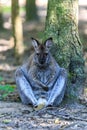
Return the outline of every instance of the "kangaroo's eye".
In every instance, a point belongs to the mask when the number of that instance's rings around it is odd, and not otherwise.
[[[41,55],[38,53],[37,53],[36,52],[37,56]]]
[[[49,53],[45,53],[45,56],[49,55],[47,54]]]

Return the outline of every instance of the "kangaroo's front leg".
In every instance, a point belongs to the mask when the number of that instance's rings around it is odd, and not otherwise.
[[[28,104],[29,103],[33,104],[33,106],[37,106],[37,101],[33,93],[31,86],[29,82],[26,78],[21,70],[22,69],[18,69],[16,72],[16,82],[17,86],[20,96],[21,99],[24,104]]]
[[[50,97],[49,98],[46,106],[53,105],[59,105],[59,104],[62,100],[63,99],[66,86],[67,74],[66,70],[62,68],[61,67],[60,74],[57,79],[54,85],[52,90],[51,90],[49,95]]]

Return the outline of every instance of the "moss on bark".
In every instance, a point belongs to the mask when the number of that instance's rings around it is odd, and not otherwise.
[[[84,78],[84,62],[82,53],[82,44],[80,41],[78,33],[78,0],[49,0],[48,3],[48,7],[46,20],[45,33],[45,39],[49,37],[53,37],[54,43],[55,43],[52,49],[52,53],[55,58],[59,64],[61,66],[67,69],[69,73],[69,79],[68,87],[73,90],[74,95],[78,95],[76,89],[78,85],[79,87],[79,78],[81,82],[80,85],[82,88],[81,84]],[[71,87],[74,85],[75,90]],[[69,90],[68,95],[70,92]],[[72,94],[72,91],[71,92]]]

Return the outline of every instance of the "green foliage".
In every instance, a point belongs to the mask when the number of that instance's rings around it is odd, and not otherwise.
[[[14,92],[15,88],[15,85],[0,85],[0,99],[3,99],[7,97],[10,93]]]
[[[11,7],[4,6],[3,9],[3,13],[10,13],[11,11]]]
[[[8,6],[4,6],[3,9],[3,13],[11,13],[11,7],[10,6],[6,7]],[[25,7],[20,7],[20,12],[25,11]]]
[[[38,36],[39,39],[42,39],[44,36],[44,32],[38,32],[37,36]]]

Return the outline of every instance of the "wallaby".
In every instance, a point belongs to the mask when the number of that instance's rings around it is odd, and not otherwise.
[[[58,106],[61,102],[64,96],[66,85],[67,77],[67,73],[65,69],[60,67],[53,57],[52,56],[50,52],[50,49],[53,43],[53,42],[52,38],[48,38],[44,43],[45,44],[40,44],[37,39],[32,38],[32,44],[34,48],[35,52],[31,55],[27,62],[18,68],[16,71],[15,78],[16,76],[16,82],[19,94],[21,99],[24,104],[32,104],[34,107],[39,105],[41,97],[42,98],[46,100],[44,100],[45,106]]]

